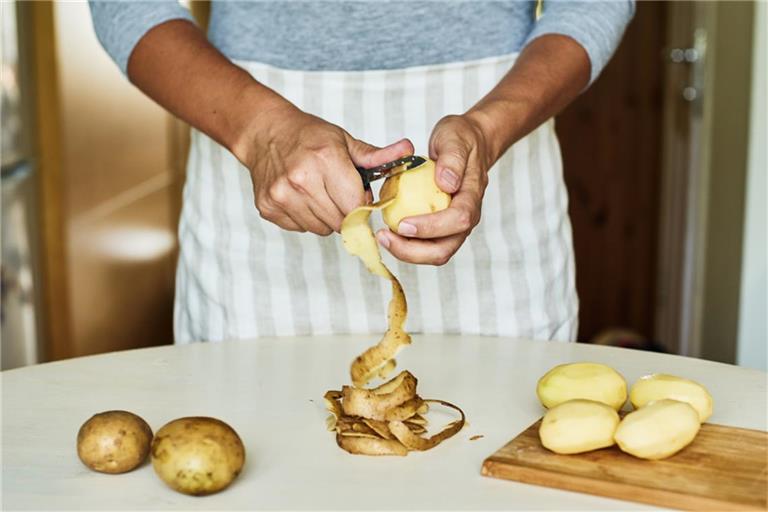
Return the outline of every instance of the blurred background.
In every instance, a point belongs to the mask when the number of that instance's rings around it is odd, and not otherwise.
[[[642,2],[615,56],[598,81],[556,120],[565,162],[577,264],[577,284],[581,303],[579,341],[674,353],[767,369],[766,234],[767,63],[765,2]],[[18,2],[0,1],[2,77],[2,369],[77,356],[171,343],[176,236],[189,130],[132,87],[98,45],[86,2]],[[201,24],[207,23],[207,2],[187,2]]]

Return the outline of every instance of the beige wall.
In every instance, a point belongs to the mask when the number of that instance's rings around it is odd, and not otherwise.
[[[766,249],[766,231],[768,227],[768,214],[766,206],[768,199],[768,185],[765,178],[768,173],[768,106],[766,100],[768,90],[768,3],[759,1],[755,7],[750,127],[744,238],[743,248],[737,364],[767,371],[768,367],[768,318],[766,314],[768,310],[768,278],[767,274],[768,256]]]
[[[717,2],[706,6],[714,10],[709,29],[708,59],[712,59],[712,75],[706,86],[705,115],[706,137],[702,142],[706,156],[701,171],[707,174],[704,184],[705,201],[703,249],[704,253],[701,286],[700,337],[701,357],[731,363],[736,361],[741,271],[741,257],[747,160],[747,148],[750,106],[753,2]]]

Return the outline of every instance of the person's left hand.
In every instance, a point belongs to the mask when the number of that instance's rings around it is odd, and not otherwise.
[[[487,173],[493,163],[488,142],[478,123],[468,115],[450,115],[440,120],[433,130],[429,145],[429,156],[436,161],[435,179],[440,189],[453,195],[449,208],[435,213],[405,218],[399,223],[398,235],[385,228],[376,233],[378,242],[399,260],[419,264],[444,265],[456,253],[472,230],[480,222],[482,201],[488,181]]]

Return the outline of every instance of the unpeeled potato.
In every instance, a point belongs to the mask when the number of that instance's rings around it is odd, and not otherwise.
[[[174,420],[164,426],[156,433],[151,449],[151,458],[154,469],[160,478],[169,486],[175,490],[186,494],[197,495],[212,494],[225,488],[237,477],[243,466],[245,458],[245,449],[239,436],[229,425],[215,418],[203,417],[188,417]]]
[[[650,403],[639,409],[625,416],[616,430],[614,438],[622,451],[640,458],[656,460],[668,457],[676,453],[692,442],[700,428],[699,416],[695,409],[688,403],[669,399],[664,399]]]
[[[114,410],[100,413],[93,416],[82,425],[78,432],[77,439],[77,450],[80,460],[87,466],[95,471],[114,474],[128,472],[139,466],[147,458],[152,438],[152,431],[148,424],[140,417],[128,411]]]
[[[615,370],[607,365],[586,362],[559,365],[553,368],[540,379],[537,386],[537,395],[544,406],[550,408],[569,400],[580,399],[592,400],[604,403],[616,410],[620,410],[627,398],[627,385],[623,377]]]
[[[394,197],[394,201],[382,209],[382,219],[393,232],[397,232],[400,221],[404,218],[419,215],[433,213],[447,208],[451,200],[451,196],[440,189],[435,182],[435,162],[427,158],[425,163],[411,170],[396,175],[388,179],[382,187],[380,194],[380,201],[385,201]]]
[[[603,403],[591,400],[576,399],[564,402],[548,410],[543,419],[538,433],[543,446],[554,452],[561,454],[575,454],[612,446],[614,442],[614,433],[619,422],[618,413],[611,407]]]
[[[653,374],[641,377],[632,387],[630,393],[630,400],[634,407],[638,409],[651,402],[663,399],[670,399],[685,402],[691,405],[698,413],[700,422],[704,422],[711,416],[713,408],[713,401],[712,397],[704,386],[691,380],[670,375],[662,374]]]

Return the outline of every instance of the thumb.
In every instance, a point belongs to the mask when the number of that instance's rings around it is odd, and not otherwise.
[[[403,139],[399,141],[382,148],[374,146],[353,138],[350,136],[347,143],[350,156],[355,165],[367,168],[375,167],[413,154],[414,150],[413,144],[407,139]]]
[[[469,156],[469,151],[466,144],[460,138],[453,134],[443,131],[434,133],[430,145],[430,157],[436,161],[435,174],[435,180],[440,189],[445,192],[453,194],[458,191],[461,185]]]

